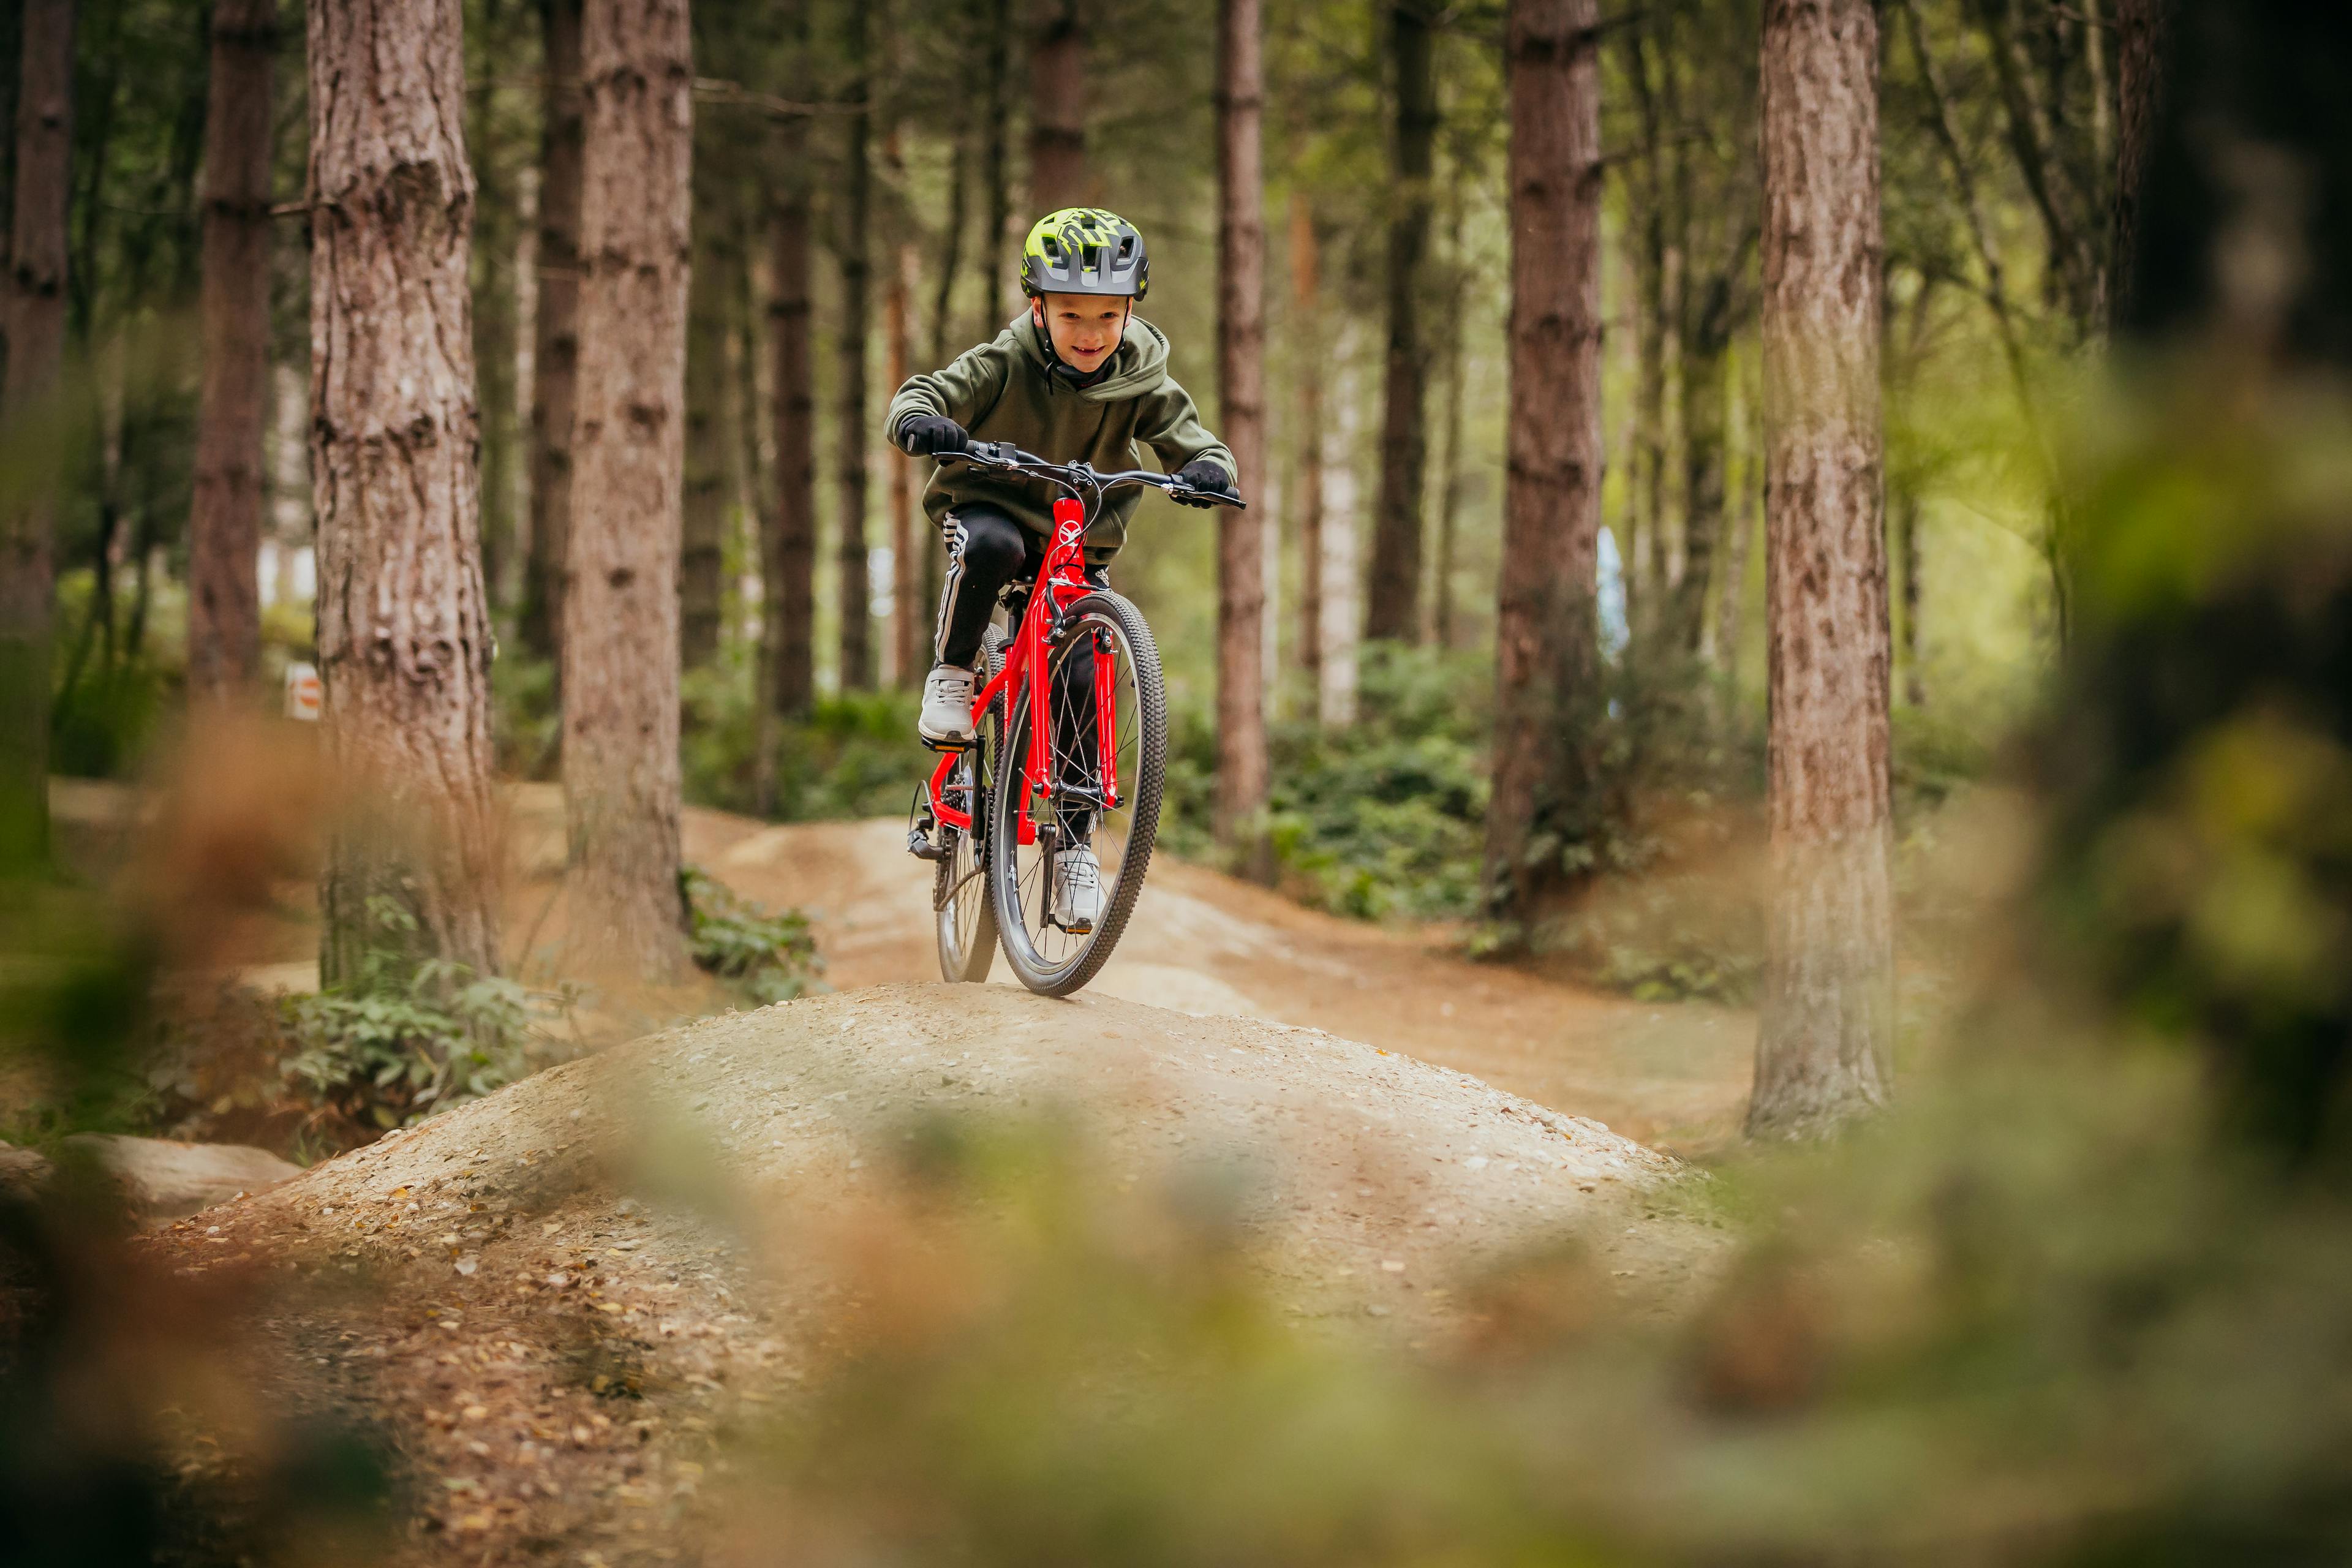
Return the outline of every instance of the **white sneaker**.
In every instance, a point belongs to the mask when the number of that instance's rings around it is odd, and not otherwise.
[[[1054,914],[1055,922],[1074,934],[1090,933],[1101,918],[1104,905],[1099,862],[1091,848],[1083,846],[1060,851],[1056,857]]]
[[[919,722],[919,733],[926,740],[940,744],[969,745],[975,738],[972,712],[976,695],[976,675],[971,669],[940,664],[934,667],[927,677]]]

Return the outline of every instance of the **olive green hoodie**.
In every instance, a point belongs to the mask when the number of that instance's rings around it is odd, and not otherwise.
[[[910,377],[889,402],[885,432],[893,442],[903,421],[917,416],[942,416],[959,422],[978,440],[1007,441],[1046,459],[1117,471],[1142,467],[1138,443],[1151,447],[1168,473],[1203,457],[1216,462],[1232,477],[1237,467],[1230,451],[1202,426],[1192,397],[1166,372],[1170,342],[1158,328],[1132,314],[1099,382],[1082,387],[1049,373],[1051,347],[1033,319],[1024,313],[990,342],[971,348],[942,371]],[[937,466],[925,491],[924,508],[936,524],[961,502],[982,501],[1001,507],[1031,532],[1048,535],[1055,489],[1042,481],[946,462]],[[1122,545],[1141,491],[1130,488],[1108,497],[1086,540],[1087,556],[1099,562]]]

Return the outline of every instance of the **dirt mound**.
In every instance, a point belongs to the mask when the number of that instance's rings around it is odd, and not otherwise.
[[[1453,1071],[1313,1030],[1247,1019],[1191,1016],[1104,995],[1055,1003],[1003,987],[880,986],[706,1020],[552,1070],[156,1237],[183,1271],[251,1266],[289,1272],[265,1369],[288,1401],[367,1408],[394,1439],[411,1475],[418,1553],[592,1549],[614,1562],[691,1522],[711,1436],[747,1405],[774,1405],[845,1342],[844,1289],[805,1238],[853,1231],[940,1118],[1005,1117],[1066,1128],[1096,1182],[1214,1189],[1294,1313],[1412,1337],[1446,1319],[1451,1284],[1524,1248],[1571,1235],[1602,1256],[1625,1290],[1672,1299],[1702,1275],[1716,1248],[1703,1226],[1619,1223],[1677,1173],[1675,1163],[1591,1121],[1557,1113]]]

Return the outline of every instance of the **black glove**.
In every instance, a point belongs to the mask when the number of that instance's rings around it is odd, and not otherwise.
[[[898,431],[898,443],[908,455],[919,456],[961,453],[970,449],[971,438],[967,431],[954,420],[943,416],[917,415],[903,420]]]
[[[1221,466],[1213,461],[1203,458],[1188,463],[1173,476],[1179,483],[1190,489],[1223,494],[1234,494],[1233,479]]]

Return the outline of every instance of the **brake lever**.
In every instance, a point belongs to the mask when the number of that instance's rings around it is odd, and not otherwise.
[[[1190,489],[1181,492],[1171,489],[1168,493],[1177,504],[1202,510],[1210,510],[1222,506],[1246,511],[1248,504],[1238,497],[1228,493],[1196,489]]]

